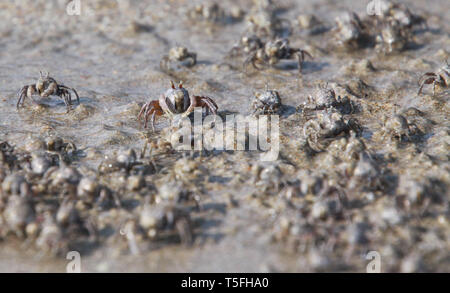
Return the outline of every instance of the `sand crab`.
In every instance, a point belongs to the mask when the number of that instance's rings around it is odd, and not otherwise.
[[[327,109],[332,108],[338,109],[342,114],[348,114],[354,111],[353,104],[347,96],[341,97],[342,96],[337,96],[334,89],[329,89],[327,85],[323,86],[319,86],[314,95],[307,96],[307,101],[302,105],[296,108],[298,109],[301,108],[304,115],[310,111],[323,110]]]
[[[78,104],[80,103],[78,94],[76,90],[68,87],[64,85],[56,83],[56,80],[49,76],[48,71],[45,75],[43,72],[40,72],[40,77],[36,83],[37,84],[27,85],[25,86],[19,91],[18,96],[17,108],[24,103],[25,98],[30,98],[33,103],[37,104],[33,97],[35,94],[41,97],[47,97],[51,95],[55,95],[60,97],[63,99],[68,111],[70,111],[70,106],[72,103],[72,96],[70,92],[71,90],[75,94]]]
[[[418,94],[420,95],[425,84],[433,84],[433,97],[435,94],[435,89],[436,85],[437,85],[443,88],[447,88],[449,86],[450,82],[450,66],[448,62],[448,60],[446,60],[446,65],[442,67],[439,71],[435,73],[433,72],[428,72],[422,75],[422,76],[419,81],[420,88],[419,89]]]
[[[358,134],[362,130],[360,125],[356,119],[352,118],[347,121],[340,113],[330,110],[328,110],[322,113],[317,113],[316,118],[308,120],[304,125],[303,129],[303,133],[307,143],[313,150],[318,152],[322,151],[325,147],[321,144],[328,139],[334,138],[338,136],[343,133],[349,133],[351,130]]]
[[[197,60],[197,54],[194,52],[189,52],[187,48],[183,47],[174,47],[170,49],[169,54],[163,57],[160,63],[160,68],[164,71],[170,71],[171,69],[171,64],[175,63],[179,66],[189,67],[193,67],[196,64]]]
[[[291,59],[296,58],[298,62],[298,69],[300,74],[302,70],[302,64],[306,56],[313,58],[310,53],[304,50],[296,48],[291,48],[289,45],[289,40],[285,38],[281,39],[278,39],[274,41],[270,41],[265,44],[264,47],[257,50],[252,53],[250,57],[248,57],[244,63],[244,69],[250,62],[254,68],[259,69],[257,63],[263,64],[267,64],[271,66],[277,64],[280,60],[285,59]]]
[[[184,117],[187,117],[194,109],[196,107],[206,108],[207,111],[211,111],[213,114],[217,114],[218,107],[214,100],[208,97],[204,96],[189,95],[188,91],[183,86],[181,82],[180,82],[177,88],[171,81],[171,88],[169,89],[157,100],[150,101],[143,105],[138,115],[139,120],[143,115],[145,122],[144,127],[146,128],[150,115],[151,117],[152,128],[154,131],[154,122],[156,116],[161,116],[165,114],[171,117],[175,114],[180,114]]]
[[[146,233],[148,237],[153,238],[157,237],[163,230],[175,230],[180,238],[180,239],[183,244],[188,245],[192,243],[194,235],[193,235],[191,219],[188,212],[181,208],[170,204],[162,204],[150,205],[149,203],[145,203],[139,216],[139,225]]]
[[[278,113],[281,109],[282,105],[280,96],[278,92],[274,90],[270,90],[267,84],[264,93],[254,93],[254,100],[252,104],[252,108],[255,109],[253,113],[262,114],[271,114]]]

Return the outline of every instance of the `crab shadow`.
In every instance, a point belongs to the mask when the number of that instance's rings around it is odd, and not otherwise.
[[[313,60],[311,61],[303,61],[302,64],[302,74],[309,74],[321,71],[328,66],[329,66],[329,63],[325,62],[316,62]],[[276,69],[281,70],[298,70],[298,64],[297,62],[292,60],[287,60],[289,61],[284,61],[278,65],[275,66]]]

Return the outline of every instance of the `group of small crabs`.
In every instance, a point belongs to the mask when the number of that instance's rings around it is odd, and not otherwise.
[[[148,102],[143,105],[138,115],[138,119],[144,118],[144,127],[146,129],[150,118],[153,131],[156,116],[161,116],[165,115],[169,117],[179,114],[185,117],[192,113],[196,107],[200,107],[213,114],[217,114],[218,107],[215,101],[211,98],[206,96],[190,95],[181,82],[176,87],[171,80],[171,87],[157,100],[153,100]],[[63,99],[69,113],[71,108],[72,102],[71,90],[75,95],[79,104],[79,97],[77,91],[64,85],[57,83],[55,79],[41,72],[40,78],[35,84],[27,85],[20,90],[18,95],[17,108],[24,104],[25,98],[29,98],[34,104],[39,104],[33,96],[46,97],[53,95],[57,96]],[[319,89],[316,95],[308,96],[306,104],[302,107],[304,112],[310,110],[321,110],[332,107],[352,107],[351,102],[345,97],[336,96],[334,90],[325,87]],[[279,113],[282,107],[281,99],[278,91],[269,89],[267,85],[265,91],[261,93],[255,93],[253,100],[252,106],[254,114],[274,114]],[[425,85],[429,84],[433,85],[433,95],[435,95],[435,88],[438,86],[445,89],[450,85],[450,66],[447,60],[446,65],[436,72],[426,72],[419,80],[419,87],[418,94],[421,94]]]
[[[262,66],[273,66],[286,59],[293,59],[297,61],[299,74],[301,73],[305,57],[314,58],[308,51],[290,46],[289,38],[283,37],[291,32],[289,20],[279,18],[278,7],[271,1],[267,0],[255,1],[255,5],[246,17],[250,27],[247,32],[231,50],[230,56],[245,54],[244,69],[251,64],[256,70]],[[338,44],[355,49],[365,46],[369,43],[373,43],[384,52],[391,52],[395,50],[403,50],[407,44],[413,25],[426,25],[425,19],[421,16],[413,14],[405,5],[382,0],[379,5],[380,12],[375,16],[369,16],[361,20],[356,13],[349,13],[336,19],[336,24],[333,30]],[[153,130],[156,116],[165,115],[171,117],[177,114],[188,116],[197,106],[217,115],[218,106],[212,98],[204,96],[190,95],[181,82],[177,87],[172,83],[170,88],[158,99],[144,104],[138,115],[138,119],[144,117],[144,127],[146,128],[150,119]],[[69,113],[72,103],[72,91],[75,95],[79,105],[80,100],[76,90],[59,83],[47,73],[41,73],[36,83],[22,87],[18,94],[17,108],[23,104],[27,97],[36,105],[35,95],[43,98],[53,95],[62,98]],[[174,65],[191,68],[197,64],[197,54],[181,46],[171,49],[168,55],[163,57],[160,64],[161,69],[165,72],[171,72]],[[252,106],[255,114],[272,114],[281,110],[281,100],[278,92],[267,88],[264,93],[255,94]],[[433,85],[433,96],[436,86],[447,88],[450,82],[450,67],[447,61],[445,66],[435,72],[426,72],[419,80],[419,87],[418,94],[422,93],[424,86],[428,84]],[[315,96],[308,99],[310,105],[305,108],[323,109],[347,103],[349,101],[339,100],[327,93],[325,88]],[[190,19],[201,17],[215,20],[223,17],[225,13],[218,4],[207,6],[198,6],[189,15]],[[235,18],[242,18],[242,13],[234,12]]]
[[[147,196],[154,189],[142,182],[143,175],[148,175],[152,170],[142,171],[142,163],[133,149],[123,150],[105,158],[97,171],[84,169],[70,163],[77,157],[76,146],[57,137],[48,137],[43,149],[30,152],[18,150],[5,141],[0,141],[0,240],[12,238],[22,239],[25,247],[35,247],[43,252],[55,255],[65,255],[76,243],[87,243],[94,244],[111,237],[101,232],[103,225],[116,225],[100,215],[104,215],[113,209],[119,210],[126,202],[122,193],[124,188],[128,190],[128,194],[139,194],[143,196],[143,204],[133,211],[127,212],[123,209],[113,220],[119,222],[120,231],[110,239],[127,245],[127,250],[137,254],[140,250],[138,238],[157,240],[162,238],[189,245],[194,241],[193,226],[191,219],[189,205],[184,205],[182,201],[188,201],[191,196],[184,188],[178,194],[174,188],[164,191],[164,186],[159,187],[159,192],[154,196]],[[125,177],[122,185],[107,184],[103,180],[117,180],[118,177]],[[190,166],[183,159],[179,162],[185,169]],[[186,175],[180,170],[176,176]]]

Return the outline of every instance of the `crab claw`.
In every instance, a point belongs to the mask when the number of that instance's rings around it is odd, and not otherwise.
[[[180,81],[178,86],[180,87],[178,88],[182,88],[183,87],[182,82],[183,81]]]
[[[175,89],[175,86],[172,80],[170,81],[172,89]]]

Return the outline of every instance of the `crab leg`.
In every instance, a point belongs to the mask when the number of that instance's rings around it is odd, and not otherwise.
[[[421,80],[421,85],[419,89],[418,94],[419,96],[422,92],[422,90],[425,84],[433,84],[433,96],[435,91],[436,78],[434,77],[430,77],[426,79],[422,81]]]
[[[196,100],[196,104],[202,107],[203,108],[206,106],[208,110],[209,110],[214,114],[216,114],[218,109],[218,107],[217,105],[211,98],[202,96],[194,96],[194,97]]]
[[[151,122],[153,131],[155,131],[154,123],[155,119],[155,116],[159,116],[163,115],[163,111],[161,107],[160,106],[159,101],[151,101],[147,103],[141,108],[141,109],[138,115],[138,120],[140,119],[143,114],[144,116],[144,128],[147,128],[148,120],[149,116],[152,115],[151,118]]]
[[[34,104],[39,104],[34,100],[33,95],[35,92],[36,94],[36,89],[34,85],[27,85],[29,86],[24,86],[18,93],[19,98],[16,106],[17,108],[18,109],[21,104],[22,106],[24,102],[26,97],[29,97]]]
[[[79,96],[77,92],[74,88],[70,88],[64,85],[59,85],[59,89],[60,88],[70,91],[71,89],[74,93],[77,99],[77,103],[80,104]]]
[[[293,53],[296,55],[298,63],[299,73],[301,73],[302,69],[302,64],[305,59],[305,56],[309,56],[312,60],[313,58],[310,53],[304,50],[298,49],[291,49],[291,53]]]

